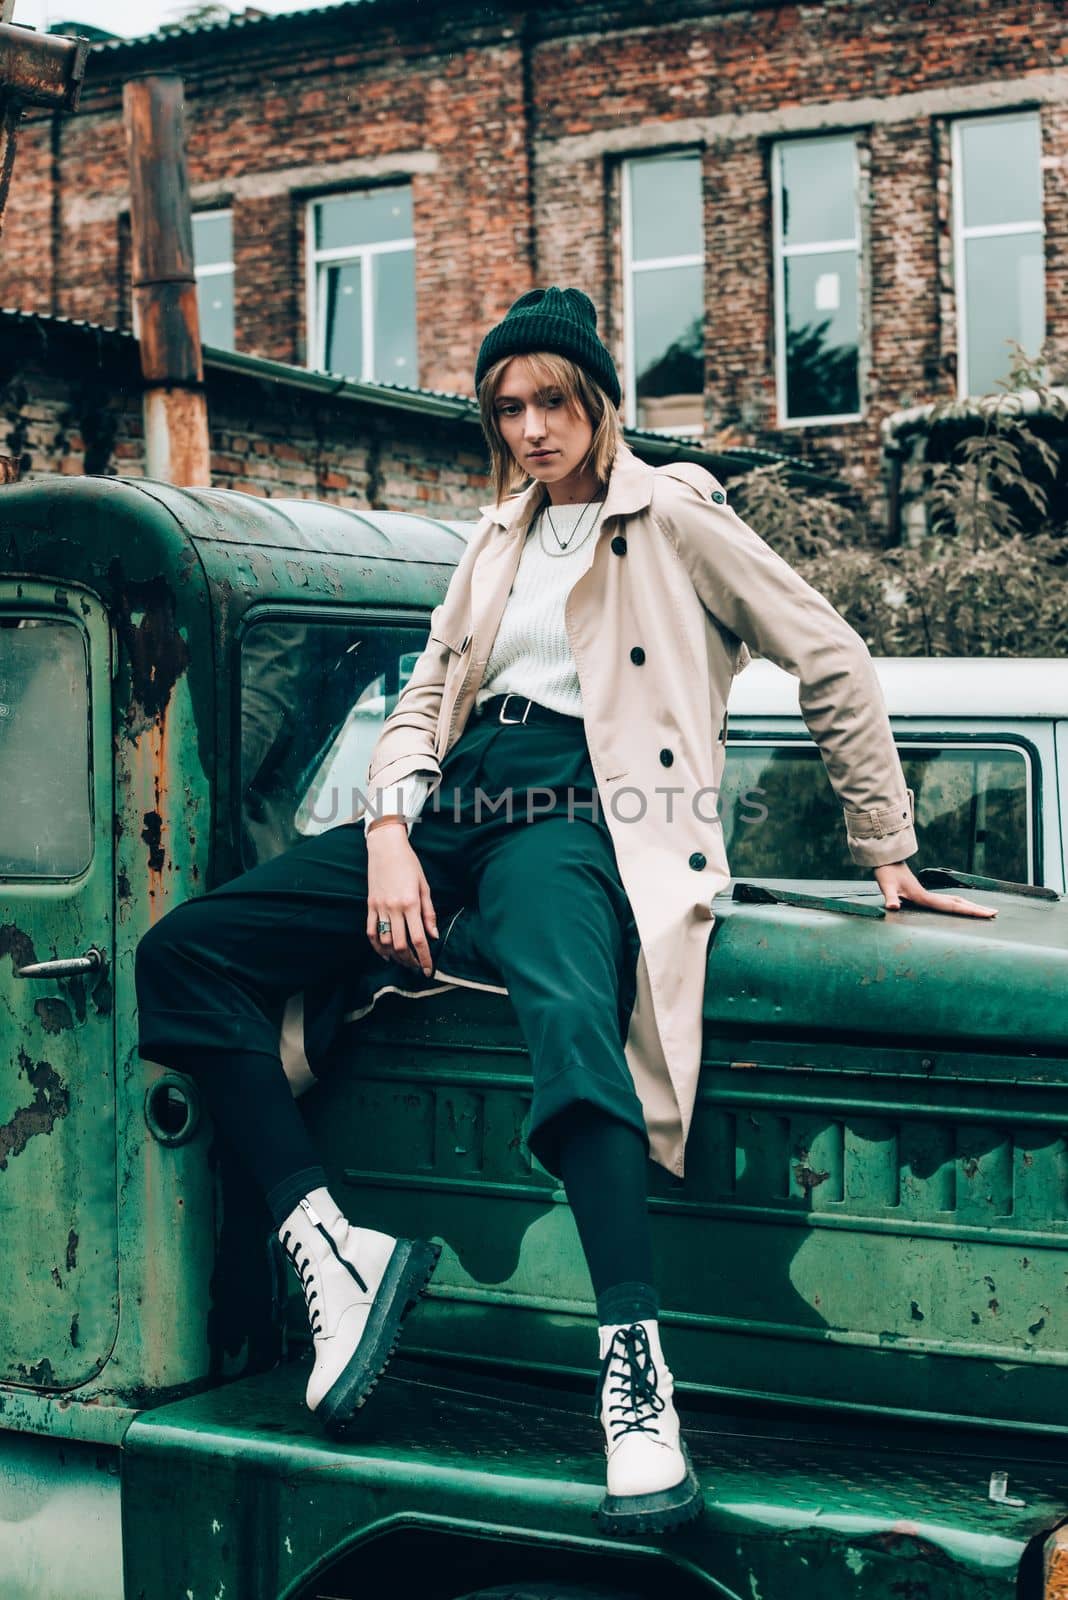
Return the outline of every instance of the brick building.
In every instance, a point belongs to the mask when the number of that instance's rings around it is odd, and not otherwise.
[[[213,486],[269,497],[315,498],[352,507],[371,506],[465,521],[490,498],[486,453],[476,403],[470,398],[343,379],[254,356],[208,348],[204,360]],[[145,475],[145,448],[139,351],[133,334],[45,314],[2,310],[0,316],[0,415],[6,420],[6,447],[24,473],[44,472]],[[754,465],[753,451],[709,448],[699,442],[631,430],[630,441],[653,465],[684,457],[699,461],[725,481]],[[822,481],[802,467],[796,475],[799,483]]]
[[[1010,338],[1045,351],[1057,376],[1068,362],[1068,25],[1057,0],[580,0],[358,1],[316,11],[247,19],[94,47],[82,109],[74,119],[30,118],[23,137],[0,260],[0,305],[129,328],[128,212],[120,85],[129,74],[172,69],[184,77],[205,340],[274,361],[468,396],[479,336],[532,283],[581,283],[593,297],[625,383],[627,422],[712,443],[762,446],[806,456],[879,499],[881,419],[894,410],[947,393],[987,389],[1007,370]]]

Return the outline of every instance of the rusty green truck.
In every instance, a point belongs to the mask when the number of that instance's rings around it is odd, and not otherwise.
[[[621,1546],[597,1532],[600,1479],[590,1357],[594,1308],[563,1193],[524,1147],[527,1065],[508,999],[465,911],[426,990],[351,997],[332,1025],[328,1073],[302,1103],[348,1210],[371,1226],[440,1239],[443,1259],[386,1379],[344,1445],[326,1439],[302,1404],[308,1357],[296,1279],[272,1296],[264,1216],[247,1201],[189,1079],[138,1060],[132,966],[138,938],[169,908],[331,821],[320,798],[359,769],[405,681],[465,540],[459,524],[109,479],[50,478],[0,490],[0,998],[3,1008],[0,1168],[4,1290],[0,1304],[0,1593],[9,1600],[310,1600],[314,1597],[713,1596],[760,1600],[1063,1600],[1068,1593],[1068,1005],[1068,926],[1062,826],[1068,777],[1068,666],[1006,662],[969,696],[967,663],[879,663],[917,817],[928,883],[958,883],[1000,913],[993,923],[883,910],[877,885],[846,858],[830,790],[782,675],[756,661],[735,687],[722,815],[738,880],[717,901],[706,1001],[702,1081],[684,1185],[657,1171],[650,1182],[664,1314],[706,1508],[701,1520],[671,1537]],[[281,1022],[298,1063],[316,998],[294,996]],[[779,793],[779,827],[746,830],[752,789]],[[265,698],[263,661],[284,661]]]

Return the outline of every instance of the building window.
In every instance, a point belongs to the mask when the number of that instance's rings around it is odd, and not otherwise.
[[[232,351],[235,347],[234,279],[232,212],[220,210],[200,213],[193,216],[193,241],[201,340],[204,345]]]
[[[772,160],[778,411],[781,424],[856,420],[860,413],[859,348],[860,242],[857,151],[854,137],[833,136],[776,143]]]
[[[1043,222],[1040,124],[1036,112],[955,122],[953,129],[953,173],[960,396],[990,392],[1010,372],[1012,340],[1034,357],[1045,340],[1044,230]]]
[[[627,387],[626,416],[630,426],[686,434],[703,432],[704,363],[703,212],[700,155],[687,154],[636,159],[626,162],[623,177],[624,294]]]
[[[411,188],[407,185],[373,188],[316,201],[309,207],[309,344],[310,366],[365,381],[391,382],[414,387],[419,383],[416,334],[415,250]]]

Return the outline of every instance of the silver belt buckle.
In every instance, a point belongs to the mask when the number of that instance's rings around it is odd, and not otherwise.
[[[519,718],[510,718],[505,715],[508,699],[513,698],[521,698],[513,692],[507,692],[500,708],[498,720],[500,724],[511,725],[525,724],[531,703],[527,698],[523,715]]]

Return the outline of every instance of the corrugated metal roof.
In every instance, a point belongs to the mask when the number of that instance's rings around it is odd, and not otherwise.
[[[897,411],[883,419],[881,426],[884,445],[893,446],[917,434],[924,434],[934,425],[971,431],[976,425],[1040,418],[1068,425],[1068,386],[1054,385],[1043,389],[1027,388],[967,397],[948,404],[944,401],[933,402]]]
[[[39,313],[17,308],[0,308],[0,317],[9,325],[38,326],[43,331],[52,326],[73,329],[134,344],[133,336],[114,327],[50,313]]]
[[[110,52],[137,49],[152,44],[195,36],[243,31],[271,24],[279,25],[364,9],[367,5],[380,3],[380,0],[339,0],[338,4],[313,6],[294,12],[248,16],[242,13],[236,13],[227,18],[188,26],[171,25],[146,34],[128,38],[114,38],[93,43],[93,52]]]

